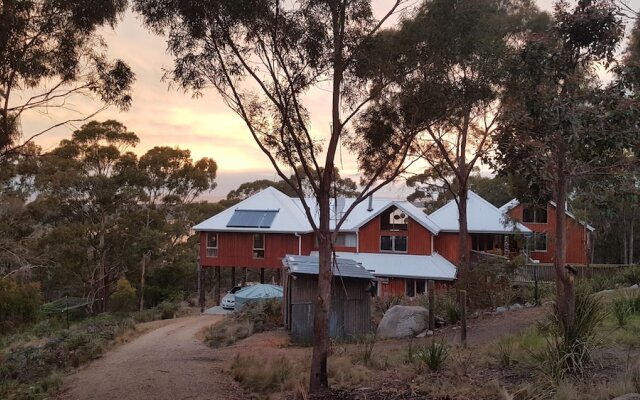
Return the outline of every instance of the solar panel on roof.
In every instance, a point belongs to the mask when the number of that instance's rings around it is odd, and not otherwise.
[[[227,225],[227,227],[257,228],[270,228],[279,210],[235,210],[230,220]]]

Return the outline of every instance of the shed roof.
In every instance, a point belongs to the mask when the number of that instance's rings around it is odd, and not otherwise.
[[[467,214],[467,223],[469,233],[488,233],[505,234],[512,233],[516,231],[523,232],[532,232],[527,227],[517,222],[511,221],[506,217],[505,213],[472,191],[468,191]],[[450,232],[459,232],[459,217],[458,208],[455,200],[452,200],[428,216],[429,218],[437,224],[443,231]]]
[[[283,264],[284,268],[289,270],[289,273],[304,274],[317,275],[319,271],[319,258],[316,256],[309,256],[287,255],[283,259]],[[359,263],[351,259],[339,257],[336,257],[336,262],[333,267],[333,275],[336,276],[349,277],[365,279],[375,279],[373,275]]]
[[[507,213],[513,208],[517,207],[520,203],[518,199],[515,198],[510,201],[499,208],[503,213]],[[590,231],[595,231],[594,227],[587,223],[578,219],[577,216],[568,210],[565,210],[565,214],[587,228]],[[557,205],[557,203],[553,201],[548,202],[555,208]]]
[[[378,277],[395,277],[408,278],[427,279],[451,281],[456,279],[456,267],[448,260],[436,253],[428,256],[422,255],[414,255],[383,253],[362,253],[336,252],[337,260],[350,259],[361,264],[374,275]]]

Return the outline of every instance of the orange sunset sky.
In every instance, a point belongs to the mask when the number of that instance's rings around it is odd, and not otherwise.
[[[207,156],[215,159],[219,167],[218,188],[205,197],[216,199],[223,197],[242,182],[263,178],[275,179],[275,174],[268,160],[259,150],[240,118],[228,109],[213,90],[204,93],[203,97],[193,99],[191,95],[168,87],[168,82],[162,82],[163,68],[171,68],[172,58],[166,51],[165,39],[148,33],[136,16],[129,11],[115,29],[105,29],[101,33],[107,44],[109,57],[123,59],[136,73],[136,81],[133,88],[133,103],[129,112],[120,112],[114,108],[103,111],[95,119],[100,120],[115,119],[123,123],[140,137],[141,141],[135,151],[141,153],[156,145],[176,146],[190,149],[194,159]],[[320,91],[309,94],[306,105],[311,113],[311,130],[319,137],[329,129],[330,109],[327,93]],[[52,110],[48,115],[23,115],[23,131],[25,136],[51,125],[64,116],[60,110]],[[52,148],[62,139],[70,136],[74,127],[62,127],[39,138],[36,142],[46,150]],[[355,160],[345,152],[337,160],[337,165],[345,175],[357,178]],[[89,113],[97,109],[100,105],[84,98],[74,98],[73,105],[80,111]],[[402,198],[413,191],[399,184],[386,190],[382,195]],[[393,3],[389,0],[374,0],[375,11],[379,15]],[[537,0],[542,9],[551,9],[552,0]],[[635,9],[640,9],[640,0],[634,0],[628,3]]]

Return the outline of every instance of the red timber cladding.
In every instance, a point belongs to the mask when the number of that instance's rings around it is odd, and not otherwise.
[[[200,260],[202,266],[209,267],[237,267],[260,268],[282,268],[282,258],[287,254],[298,254],[299,244],[303,254],[308,255],[313,244],[312,234],[304,234],[300,238],[292,234],[283,234],[265,233],[265,257],[261,259],[253,259],[253,233],[218,232],[218,257],[206,257],[206,232],[200,232]]]
[[[587,264],[587,258],[586,249],[587,245],[587,228],[569,216],[565,216],[567,229],[567,263],[572,264]],[[538,260],[543,263],[553,263],[555,256],[556,208],[550,204],[547,205],[547,223],[521,223],[534,232],[547,233],[547,251],[543,252],[539,251],[531,252],[531,258]],[[523,206],[519,205],[510,210],[510,216],[518,221],[523,221]]]
[[[452,263],[457,264],[459,261],[459,232],[440,232],[434,239],[434,243],[435,251]],[[467,242],[469,251],[471,251],[472,245],[472,241],[471,234],[469,234]]]
[[[431,232],[414,220],[410,218],[408,220],[408,227],[407,231],[381,231],[380,217],[376,217],[359,229],[359,253],[380,253],[380,236],[384,235],[399,236],[407,235],[408,239],[408,252],[405,254],[418,255],[428,255],[432,254],[431,241],[432,236]]]
[[[394,295],[398,295],[405,296],[405,278],[388,278],[388,283],[379,282],[380,288],[380,296],[382,297]]]

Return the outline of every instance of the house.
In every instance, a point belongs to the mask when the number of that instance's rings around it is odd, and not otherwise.
[[[456,268],[450,261],[434,252],[434,239],[441,230],[426,214],[409,202],[384,199],[369,198],[355,206],[342,225],[334,247],[338,257],[348,258],[360,262],[379,279],[378,294],[403,294],[412,295],[425,292],[427,279],[445,282],[453,281],[456,276]],[[318,250],[317,241],[300,199],[291,198],[273,188],[267,188],[232,207],[204,221],[193,228],[200,236],[200,267],[205,268],[248,268],[252,269],[281,268],[284,255],[310,255]],[[355,200],[339,198],[332,201],[332,229]],[[315,219],[319,217],[314,199],[306,199]]]
[[[506,217],[503,211],[499,209],[472,191],[469,191],[467,205],[468,250],[475,253],[479,252],[488,253],[509,257],[520,254],[523,246],[522,235],[532,233],[528,227]],[[441,228],[435,239],[435,247],[439,253],[453,263],[459,263],[459,215],[456,200],[452,200],[428,216],[428,217]]]
[[[555,213],[556,203],[551,201],[542,207],[521,204],[516,198],[501,207],[501,211],[509,215],[513,219],[520,222],[532,231],[533,235],[529,245],[529,255],[531,259],[544,263],[550,263],[554,262],[556,219]],[[596,229],[578,218],[568,210],[565,212],[567,245],[566,262],[570,264],[587,264],[589,259],[589,252],[591,240],[591,233]]]
[[[360,264],[350,259],[338,258],[333,268],[333,274],[331,306],[329,320],[329,337],[338,339],[363,336],[371,332],[371,287],[375,277]],[[292,255],[285,255],[282,261],[284,273],[284,299],[283,303],[284,325],[291,333],[291,337],[294,342],[301,343],[310,343],[313,337],[314,313],[314,306],[318,290],[318,280],[319,262],[317,257]]]

